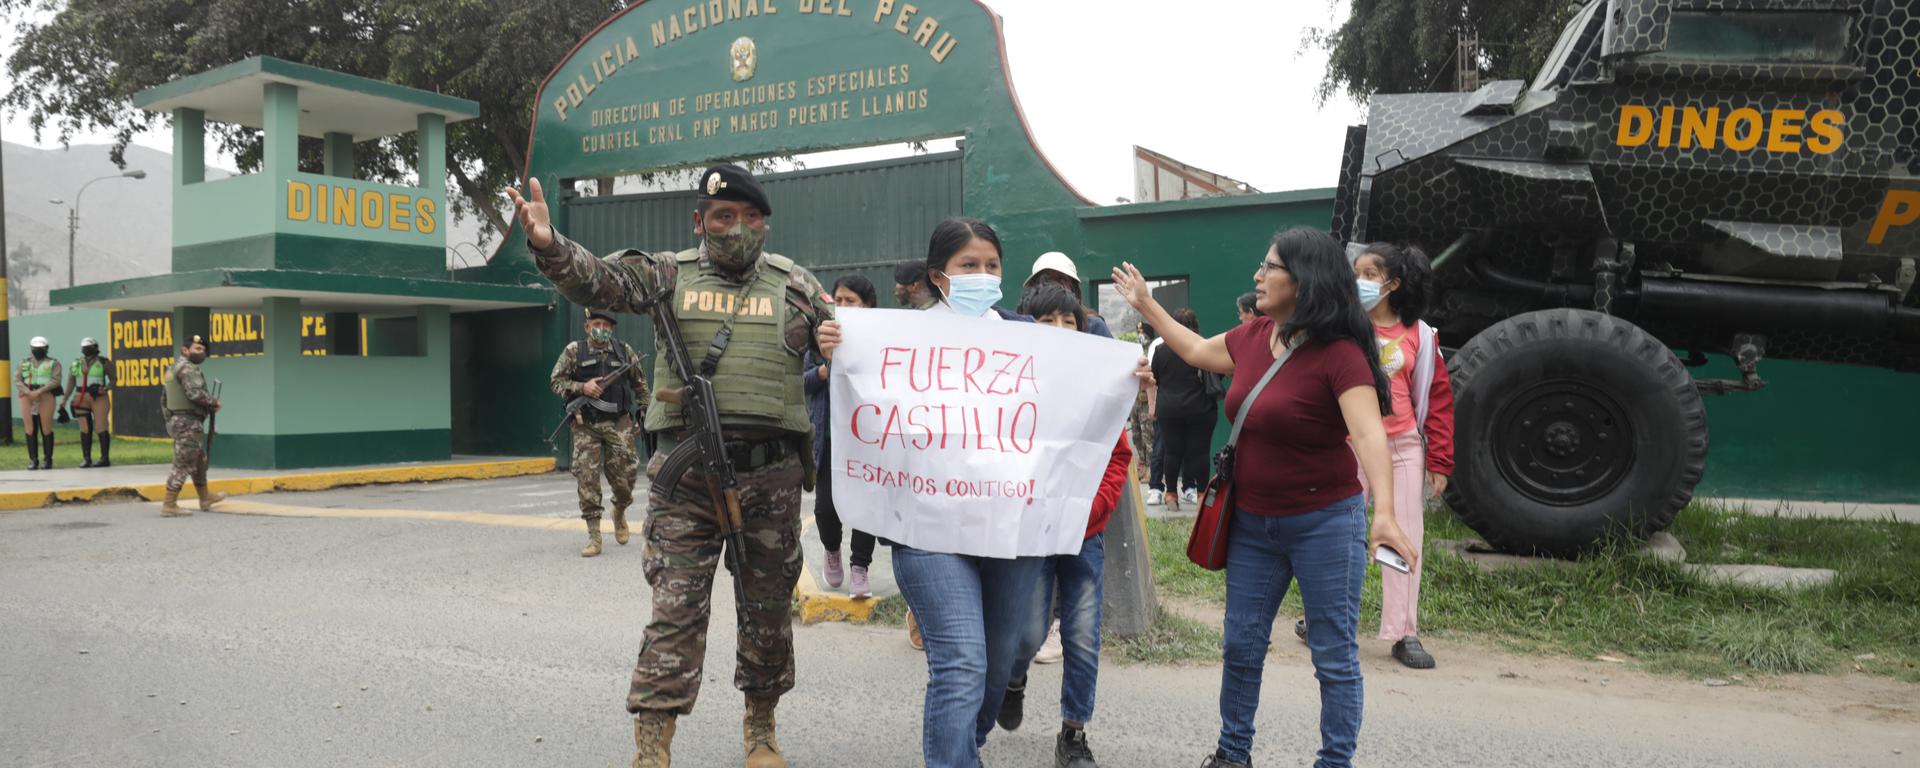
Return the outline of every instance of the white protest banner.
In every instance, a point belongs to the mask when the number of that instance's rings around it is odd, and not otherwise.
[[[1138,347],[1128,343],[1031,323],[961,317],[945,311],[845,309],[837,313],[844,339],[830,362],[832,454],[820,469],[824,481],[832,482],[836,507],[844,525],[918,549],[999,558],[1078,553],[1093,500],[1137,392]]]

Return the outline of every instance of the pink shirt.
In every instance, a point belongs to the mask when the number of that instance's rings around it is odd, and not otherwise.
[[[1410,392],[1419,351],[1419,335],[1416,328],[1395,323],[1387,325],[1375,324],[1376,340],[1381,369],[1389,380],[1391,391],[1392,414],[1382,417],[1386,433],[1390,438],[1414,431],[1416,415]]]

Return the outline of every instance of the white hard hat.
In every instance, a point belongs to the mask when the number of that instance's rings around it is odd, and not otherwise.
[[[30,347],[48,347],[49,343],[45,337],[39,336],[34,336],[30,341]]]
[[[1034,278],[1043,272],[1049,270],[1058,272],[1072,279],[1076,283],[1080,282],[1076,267],[1070,258],[1062,252],[1055,251],[1042,254],[1036,261],[1026,284],[1031,284]]]
[[[80,341],[80,346],[84,347],[91,346],[98,346],[97,340],[91,337],[85,337]]]

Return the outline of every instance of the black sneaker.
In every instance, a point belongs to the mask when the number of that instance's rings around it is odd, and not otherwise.
[[[1417,636],[1408,635],[1393,645],[1392,656],[1406,666],[1413,669],[1433,669],[1436,665],[1435,660],[1422,646]]]
[[[1307,622],[1303,619],[1298,619],[1294,626],[1294,632],[1297,638],[1302,642],[1306,642],[1308,637],[1307,630]]]
[[[1024,691],[1026,683],[1026,678],[1011,682],[1007,689],[996,720],[1000,727],[1009,732],[1017,730],[1023,720]]]
[[[1251,768],[1251,762],[1236,762],[1228,759],[1216,749],[1216,752],[1205,759],[1200,768]]]
[[[1056,768],[1099,768],[1088,745],[1084,728],[1063,727],[1056,742]]]

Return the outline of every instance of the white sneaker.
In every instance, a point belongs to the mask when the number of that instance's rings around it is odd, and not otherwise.
[[[1060,629],[1060,622],[1056,619],[1052,623],[1045,641],[1034,657],[1033,662],[1037,664],[1051,664],[1061,662],[1063,655],[1063,650]]]
[[[1162,492],[1149,489],[1146,494],[1146,506],[1163,506],[1162,496]]]
[[[1183,492],[1180,497],[1185,502],[1191,504],[1198,504],[1198,493],[1196,489],[1189,488]]]

